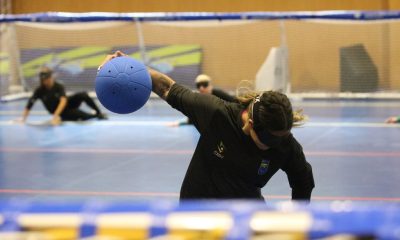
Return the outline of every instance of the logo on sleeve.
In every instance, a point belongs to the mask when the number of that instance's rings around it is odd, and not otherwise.
[[[214,156],[215,154],[218,158],[223,159],[224,157],[224,153],[226,149],[222,141],[221,140],[217,146],[217,148],[218,149],[214,150]]]
[[[264,175],[268,170],[269,164],[269,160],[267,159],[263,159],[261,162],[260,166],[258,170],[258,175]]]

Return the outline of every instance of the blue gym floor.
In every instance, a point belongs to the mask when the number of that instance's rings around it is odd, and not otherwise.
[[[159,99],[152,99],[140,110],[130,115],[116,115],[108,112],[110,119],[106,121],[95,120],[82,123],[67,122],[57,128],[40,124],[51,118],[44,110],[41,102],[36,102],[26,125],[16,124],[11,121],[21,116],[26,100],[0,104],[0,198],[28,197],[36,199],[85,199],[94,198],[116,200],[171,199],[178,200],[180,186],[200,134],[191,126],[175,127],[167,126],[171,122],[184,119],[184,116]],[[339,200],[400,202],[400,125],[390,125],[382,123],[388,116],[400,114],[400,101],[312,101],[293,101],[294,106],[303,108],[310,119],[304,127],[293,129],[293,133],[303,146],[308,161],[312,164],[316,185],[312,197],[314,201],[328,201]],[[263,189],[266,200],[273,201],[286,200],[290,198],[290,188],[285,174],[280,170]]]

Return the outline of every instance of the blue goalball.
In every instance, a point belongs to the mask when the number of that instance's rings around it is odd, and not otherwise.
[[[121,114],[125,114],[134,112],[141,108],[148,100],[150,96],[152,88],[152,84],[150,75],[145,65],[142,63],[129,57],[124,56],[122,57],[117,57],[109,61],[101,68],[96,77],[95,84],[95,89],[98,99],[104,107],[113,112]]]

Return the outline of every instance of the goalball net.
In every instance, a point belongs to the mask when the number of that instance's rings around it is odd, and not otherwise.
[[[68,91],[93,90],[97,68],[106,54],[121,50],[149,66],[167,74],[182,84],[193,87],[195,77],[202,72],[212,77],[214,85],[227,90],[234,91],[244,82],[257,90],[277,90],[293,94],[324,94],[328,96],[338,96],[345,94],[365,94],[381,96],[396,96],[400,91],[400,81],[398,77],[400,73],[400,46],[396,42],[400,33],[400,12],[326,11],[322,12],[273,12],[213,13],[88,13],[81,14],[71,13],[42,13],[22,15],[0,15],[0,96],[5,96],[13,93],[28,92],[39,84],[37,74],[41,66],[49,66],[56,72],[58,81],[64,83]]]

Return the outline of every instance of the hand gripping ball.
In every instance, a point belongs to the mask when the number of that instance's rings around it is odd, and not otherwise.
[[[116,57],[109,61],[101,68],[96,77],[95,84],[95,89],[98,99],[104,107],[113,112],[121,114],[125,114],[134,112],[141,108],[147,101],[149,99],[152,88],[152,84],[150,75],[145,65],[142,63],[129,57],[124,56],[122,57]]]

